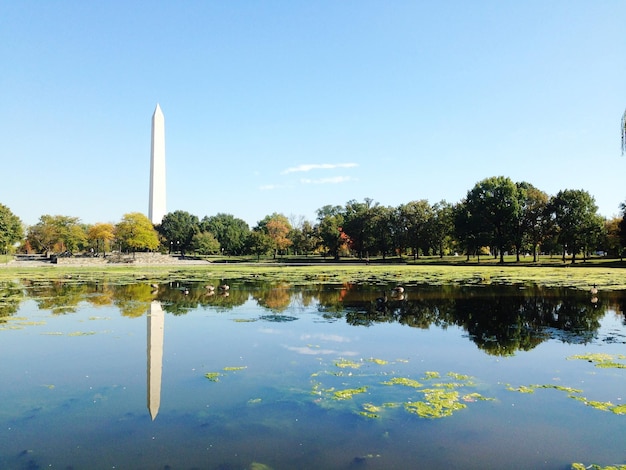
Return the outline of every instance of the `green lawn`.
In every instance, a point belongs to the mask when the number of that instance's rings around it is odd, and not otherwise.
[[[626,268],[624,264],[602,260],[592,260],[586,263],[564,264],[559,260],[540,264],[507,262],[503,265],[488,259],[467,263],[457,258],[451,260],[422,259],[419,263],[398,263],[384,264],[377,259],[368,264],[354,260],[343,260],[338,263],[320,262],[308,264],[302,258],[285,260],[284,264],[266,260],[260,263],[241,262],[215,262],[204,265],[158,265],[150,266],[114,265],[99,267],[72,267],[51,265],[43,267],[15,267],[10,264],[2,264],[0,268],[0,281],[9,281],[19,279],[65,279],[72,282],[94,280],[108,280],[116,282],[140,282],[175,280],[201,281],[218,278],[231,281],[239,279],[261,280],[291,283],[300,285],[326,283],[362,283],[374,285],[388,283],[411,285],[427,284],[432,285],[456,284],[537,285],[549,287],[564,287],[588,290],[594,283],[602,290],[626,290]]]

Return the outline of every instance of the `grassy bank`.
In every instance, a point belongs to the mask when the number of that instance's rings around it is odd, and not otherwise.
[[[203,265],[181,265],[137,266],[129,265],[98,267],[68,267],[58,266],[28,267],[7,265],[0,270],[0,283],[22,279],[37,280],[49,280],[62,279],[74,282],[104,280],[123,283],[159,281],[205,281],[209,279],[222,279],[225,283],[237,280],[260,280],[303,285],[321,283],[356,283],[369,284],[392,283],[407,285],[479,284],[490,285],[536,285],[548,287],[563,287],[587,290],[595,284],[602,290],[626,290],[626,268],[590,264],[586,266],[580,265],[529,266],[509,264],[501,265],[484,263],[463,265],[457,264],[318,264],[303,265],[289,264],[215,263]]]

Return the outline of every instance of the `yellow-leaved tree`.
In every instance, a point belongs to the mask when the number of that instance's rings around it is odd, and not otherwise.
[[[89,241],[95,244],[96,248],[96,254],[100,253],[100,250],[106,256],[107,249],[110,249],[110,243],[115,237],[115,227],[109,223],[96,223],[88,229],[87,237]]]
[[[114,232],[116,242],[120,245],[121,249],[134,252],[138,251],[155,251],[159,246],[158,234],[150,220],[144,214],[137,212],[125,214],[120,222],[116,224]]]

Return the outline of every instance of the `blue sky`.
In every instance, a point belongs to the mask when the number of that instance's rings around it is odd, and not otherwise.
[[[85,223],[118,222],[126,212],[148,212],[151,116],[158,101],[164,113],[166,130],[167,211],[184,210],[201,217],[222,212],[244,219],[251,226],[273,211],[314,221],[317,208],[368,198],[389,207],[415,200],[459,202],[480,179],[502,175],[530,183],[552,195],[563,189],[585,189],[594,197],[603,216],[617,215],[626,195],[623,183],[626,157],[621,157],[619,124],[626,105],[626,72],[624,23],[626,4],[623,0],[436,1],[179,1],[22,1],[0,0],[0,201],[29,225],[44,214],[77,216]]]

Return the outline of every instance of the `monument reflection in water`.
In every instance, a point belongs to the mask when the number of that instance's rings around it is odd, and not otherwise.
[[[157,301],[151,301],[150,308],[147,317],[147,406],[153,422],[159,412],[161,396],[162,370],[163,356],[164,326],[164,313],[161,303]]]

